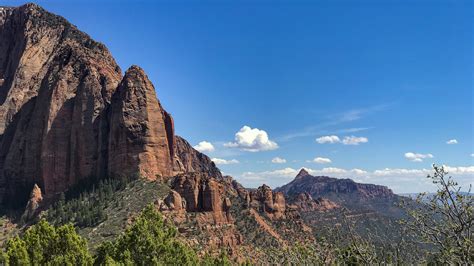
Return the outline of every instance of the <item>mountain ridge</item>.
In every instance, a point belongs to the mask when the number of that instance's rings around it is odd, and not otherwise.
[[[402,211],[398,208],[397,204],[401,201],[402,197],[394,194],[392,190],[385,186],[370,184],[358,183],[348,178],[343,179],[324,176],[312,176],[304,167],[292,181],[274,190],[284,193],[288,198],[293,198],[302,193],[306,193],[315,198],[324,198],[348,208],[355,209],[376,211],[384,215],[396,217],[400,217]]]

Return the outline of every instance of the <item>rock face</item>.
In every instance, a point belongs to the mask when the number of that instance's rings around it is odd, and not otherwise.
[[[27,221],[34,217],[37,211],[38,210],[43,199],[41,189],[35,184],[31,192],[30,197],[30,198],[27,204],[24,212],[22,216],[23,221]]]
[[[295,206],[298,211],[302,212],[323,211],[327,211],[335,209],[340,207],[340,205],[327,199],[323,198],[313,199],[311,195],[309,193],[305,192],[299,194],[295,197],[289,200],[291,204],[291,205]]]
[[[258,210],[259,209],[266,214],[269,218],[274,219],[279,219],[285,217],[286,204],[284,194],[281,192],[273,192],[271,188],[266,185],[262,185],[256,190],[250,192],[250,201],[249,205],[254,208]]]
[[[217,178],[222,178],[222,174],[213,161],[207,156],[197,151],[184,139],[178,136],[175,136],[175,145],[174,168],[175,172],[202,172],[206,173],[210,176]]]
[[[173,190],[172,189],[166,198],[165,198],[164,202],[168,208],[168,209],[176,211],[181,211],[186,209],[186,203],[182,198],[179,193]]]
[[[148,79],[143,70],[136,66],[132,66],[126,73],[113,97],[110,109],[110,127],[108,153],[109,151],[108,170],[110,177],[118,174],[131,175],[137,173],[150,180],[154,180],[159,176],[169,176],[173,174],[174,143],[174,127],[172,118],[162,107],[156,96],[154,87]]]
[[[43,190],[43,197],[52,198],[84,179],[98,179],[120,175],[139,175],[152,180],[161,177],[168,177],[178,173],[201,171],[220,177],[220,172],[208,157],[196,151],[184,140],[174,135],[173,119],[163,108],[157,99],[154,88],[140,67],[132,66],[122,79],[121,70],[105,46],[95,41],[62,18],[52,14],[33,4],[28,4],[17,8],[0,7],[0,204],[11,207],[23,207],[34,184],[38,184]]]
[[[186,211],[191,212],[211,212],[215,223],[219,224],[231,222],[232,218],[230,212],[229,212],[231,205],[230,199],[223,197],[225,194],[225,188],[223,184],[219,182],[216,178],[212,177],[205,173],[199,172],[195,172],[191,173],[181,174],[175,177],[172,184],[172,188],[179,193],[186,202]]]
[[[1,136],[0,153],[0,198],[23,204],[35,182],[41,186],[46,196],[64,190],[84,177],[103,175],[102,163],[107,160],[102,151],[107,148],[103,140],[107,138],[107,132],[104,127],[105,110],[117,85],[121,78],[121,71],[105,46],[94,41],[62,18],[51,14],[31,3],[17,8],[1,8],[0,15],[0,132]]]

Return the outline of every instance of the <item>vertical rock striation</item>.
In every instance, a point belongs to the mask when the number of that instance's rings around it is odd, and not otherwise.
[[[150,180],[171,176],[177,173],[203,171],[221,176],[219,171],[208,157],[196,151],[184,140],[174,135],[174,128],[172,116],[165,111],[156,97],[155,90],[142,69],[133,65],[123,77],[119,67],[105,46],[95,41],[59,16],[54,15],[34,4],[27,4],[17,8],[0,7],[0,204],[12,207],[21,207],[27,202],[29,193],[35,184],[42,188],[45,199],[52,198],[83,180],[97,179],[122,175],[140,175]]]
[[[35,182],[42,188],[45,195],[51,195],[59,191],[63,191],[83,178],[100,175],[104,158],[104,140],[107,136],[104,127],[104,112],[121,77],[121,71],[105,46],[96,42],[61,17],[51,14],[34,4],[29,4],[16,8],[1,8],[0,13],[0,130],[1,137],[0,150],[0,199],[12,205],[18,203],[23,204]]]
[[[150,180],[154,180],[159,176],[169,176],[173,174],[174,140],[174,126],[171,117],[162,107],[156,96],[154,88],[142,69],[133,65],[126,73],[113,97],[110,112],[109,152],[108,169],[110,177],[118,174],[129,175],[137,173]]]

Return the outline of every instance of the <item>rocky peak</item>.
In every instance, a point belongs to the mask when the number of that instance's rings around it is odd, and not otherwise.
[[[132,66],[126,72],[113,97],[110,112],[109,155],[108,165],[109,175],[113,176],[119,174],[131,175],[137,173],[150,180],[154,180],[158,177],[169,176],[173,175],[174,137],[174,127],[172,118],[162,107],[156,96],[155,89],[142,69],[136,66]]]
[[[308,176],[309,174],[306,169],[302,168],[295,178],[295,179],[299,179],[303,177]]]

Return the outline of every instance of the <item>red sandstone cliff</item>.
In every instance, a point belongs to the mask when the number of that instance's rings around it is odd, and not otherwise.
[[[59,16],[54,15],[32,3],[16,8],[0,7],[0,203],[12,206],[24,206],[34,184],[38,184],[45,198],[50,198],[66,190],[83,179],[111,177],[118,175],[139,175],[152,180],[158,177],[168,177],[177,173],[200,171],[208,172],[219,177],[220,172],[208,157],[196,151],[184,140],[174,135],[173,119],[163,108],[156,97],[155,89],[144,72],[138,67],[132,65],[123,78],[120,69],[105,46],[95,41]]]
[[[173,172],[174,142],[174,126],[171,117],[162,107],[156,96],[154,87],[148,79],[143,70],[136,66],[132,66],[126,73],[113,97],[110,109],[110,127],[108,143],[108,172],[111,177],[118,174],[125,175],[132,175],[136,173],[150,180],[163,176],[171,176]]]

